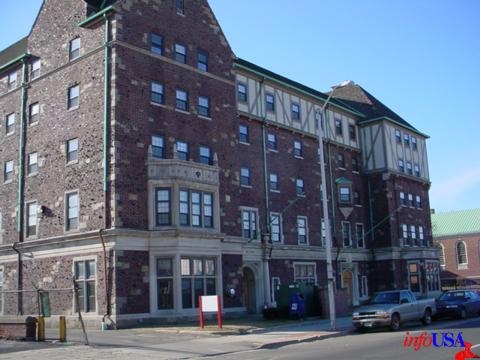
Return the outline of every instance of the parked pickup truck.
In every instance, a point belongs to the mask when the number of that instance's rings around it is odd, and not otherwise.
[[[418,320],[427,325],[431,323],[432,317],[436,312],[435,299],[417,300],[412,292],[408,290],[394,290],[375,293],[370,303],[355,309],[352,315],[352,324],[359,330],[364,330],[369,328],[385,326],[394,331],[398,330],[403,322]]]

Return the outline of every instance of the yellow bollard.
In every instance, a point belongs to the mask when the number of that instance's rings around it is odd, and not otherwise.
[[[43,316],[38,316],[37,320],[38,322],[38,333],[37,340],[40,341],[45,341],[45,321]]]
[[[66,342],[66,332],[67,334],[66,325],[66,320],[65,316],[60,316],[59,321],[60,319],[59,326],[59,332],[60,330],[59,338],[61,342]]]

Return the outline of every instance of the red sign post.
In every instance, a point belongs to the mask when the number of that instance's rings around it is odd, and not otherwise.
[[[208,313],[217,312],[217,317],[218,327],[222,329],[222,314],[220,298],[217,294],[212,296],[199,296],[199,305],[200,327],[204,329],[205,323],[204,313]]]

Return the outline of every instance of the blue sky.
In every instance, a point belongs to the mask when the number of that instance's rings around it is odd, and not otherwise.
[[[438,212],[476,208],[480,207],[480,0],[297,0],[208,0],[233,50],[237,56],[321,91],[328,91],[332,85],[348,80],[355,81],[423,133],[429,134],[428,149],[431,186],[430,197],[431,207]],[[2,11],[5,15],[0,23],[0,50],[28,34],[42,0],[9,1],[2,1]]]

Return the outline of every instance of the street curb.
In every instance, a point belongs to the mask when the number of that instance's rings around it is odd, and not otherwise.
[[[279,341],[275,342],[266,343],[266,344],[259,345],[256,349],[274,349],[285,346],[309,342],[344,336],[354,331],[350,328],[344,330],[312,336],[296,339]]]

